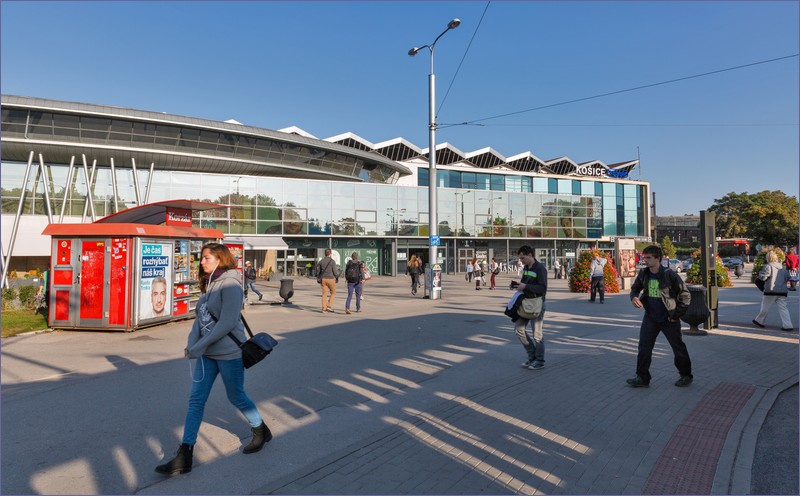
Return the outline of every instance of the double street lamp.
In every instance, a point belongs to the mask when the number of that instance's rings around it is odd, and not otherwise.
[[[408,55],[414,57],[421,49],[428,48],[430,53],[429,98],[429,208],[429,262],[431,269],[437,260],[437,251],[438,247],[433,244],[434,237],[438,238],[437,180],[436,167],[435,132],[436,132],[435,87],[434,60],[434,49],[436,44],[442,36],[450,30],[454,29],[460,25],[461,21],[456,18],[449,22],[446,29],[436,38],[432,44],[415,47],[408,51]]]

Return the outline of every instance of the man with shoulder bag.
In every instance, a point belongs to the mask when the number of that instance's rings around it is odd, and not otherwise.
[[[325,257],[320,260],[316,267],[317,277],[317,281],[321,284],[322,296],[322,313],[330,312],[334,314],[333,304],[336,291],[336,283],[338,283],[338,274],[337,265],[331,256],[333,250],[325,249]]]
[[[509,288],[517,291],[513,304],[517,306],[518,318],[515,324],[515,331],[527,354],[527,359],[521,366],[530,370],[539,370],[545,367],[545,345],[543,337],[543,320],[545,312],[544,302],[547,289],[547,268],[535,258],[533,248],[528,245],[523,245],[518,250],[519,259],[522,265],[520,282],[512,281]],[[527,318],[519,314],[524,300],[528,300],[538,311],[538,316]],[[532,334],[527,332],[528,322],[531,322]]]
[[[637,308],[643,308],[645,312],[640,329],[636,370],[636,375],[626,381],[628,386],[636,388],[649,387],[651,376],[649,371],[652,359],[652,353],[658,334],[663,332],[674,353],[674,364],[679,371],[680,377],[674,384],[679,387],[685,387],[691,384],[693,380],[691,360],[686,346],[682,339],[680,318],[687,312],[691,299],[691,295],[683,280],[671,269],[662,266],[663,251],[659,246],[651,245],[643,250],[643,259],[646,267],[640,270],[631,286],[630,297],[633,305]]]

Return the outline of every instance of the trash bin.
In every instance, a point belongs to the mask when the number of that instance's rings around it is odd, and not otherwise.
[[[709,316],[710,312],[707,306],[707,290],[703,285],[695,284],[686,285],[691,295],[691,300],[688,311],[680,318],[691,327],[687,330],[683,330],[683,335],[708,335],[707,331],[699,328],[700,323],[705,323]]]
[[[287,304],[290,303],[289,300],[293,295],[293,278],[282,278],[280,282],[279,296],[284,299],[283,304]]]

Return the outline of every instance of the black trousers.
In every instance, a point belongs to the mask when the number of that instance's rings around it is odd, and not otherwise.
[[[645,313],[640,329],[636,372],[647,384],[652,379],[649,370],[652,359],[652,352],[659,332],[663,332],[673,350],[674,358],[674,364],[681,376],[692,376],[691,362],[686,345],[682,340],[681,327],[681,322],[657,322]]]
[[[603,302],[604,300],[604,276],[593,276],[591,279],[591,287],[590,300],[595,302],[597,290],[599,290],[600,297],[600,301]]]

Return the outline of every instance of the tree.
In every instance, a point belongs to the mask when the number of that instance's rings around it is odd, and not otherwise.
[[[746,214],[753,219],[748,227],[748,233],[753,239],[762,244],[785,246],[798,244],[798,201],[795,197],[791,197],[780,191],[763,191],[754,195],[751,207]]]
[[[661,245],[662,250],[665,257],[673,260],[676,256],[676,249],[669,236],[664,236]]]
[[[730,193],[719,199],[715,199],[713,204],[708,210],[715,213],[716,234],[720,237],[726,238],[741,237],[751,238],[757,243],[768,245],[795,245],[798,241],[798,217],[800,209],[797,198],[787,195],[781,191],[765,191],[753,194],[743,193]]]

